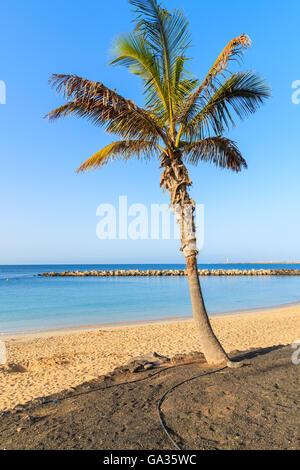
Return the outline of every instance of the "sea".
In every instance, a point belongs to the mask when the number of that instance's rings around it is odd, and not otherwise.
[[[36,276],[44,272],[73,270],[148,269],[183,269],[184,265],[174,264],[106,265],[46,265],[0,266],[0,337],[8,334],[34,332],[43,330],[85,326],[90,325],[118,324],[166,319],[176,319],[193,316],[189,296],[187,277],[70,277],[46,278]],[[226,277],[200,277],[202,288],[209,316],[231,312],[242,312],[300,301],[300,276]],[[213,264],[207,265],[199,265],[199,269],[266,269],[273,268],[300,269],[298,264]]]

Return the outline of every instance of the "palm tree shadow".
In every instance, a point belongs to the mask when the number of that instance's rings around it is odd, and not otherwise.
[[[287,346],[283,345],[275,345],[277,346],[273,346],[264,348],[253,348],[249,350],[244,352],[242,351],[235,351],[230,354],[232,362],[239,362],[252,359],[259,356],[265,355],[273,351],[275,351],[283,348]]]

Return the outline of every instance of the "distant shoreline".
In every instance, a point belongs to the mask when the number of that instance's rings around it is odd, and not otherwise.
[[[158,262],[146,263],[138,262],[140,263],[124,263],[126,262],[118,263],[99,263],[101,262],[93,263],[69,263],[55,263],[37,263],[29,264],[31,263],[19,264],[0,264],[0,267],[4,267],[9,266],[9,267],[18,266],[87,266],[91,265],[100,266],[104,265],[115,266],[121,266],[125,265],[132,266],[154,265],[167,266],[175,266],[180,265],[184,267],[185,263],[176,262],[168,263],[162,263]],[[272,261],[255,261],[253,262],[224,262],[216,263],[218,262],[210,263],[198,263],[198,266],[215,266],[220,265],[224,266],[229,265],[275,265],[300,265],[300,261],[286,261],[282,262]]]

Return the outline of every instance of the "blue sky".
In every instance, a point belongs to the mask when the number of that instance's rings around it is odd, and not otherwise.
[[[100,241],[96,236],[96,207],[102,203],[116,203],[120,195],[128,195],[128,203],[168,203],[168,197],[162,194],[159,185],[160,173],[156,159],[149,163],[135,161],[128,163],[115,162],[101,171],[80,175],[74,174],[77,166],[111,140],[103,131],[82,120],[71,118],[51,124],[41,118],[62,101],[46,83],[51,73],[69,73],[100,81],[142,105],[141,87],[137,79],[122,68],[108,67],[112,41],[115,36],[132,28],[130,8],[126,0],[88,0],[84,5],[76,0],[57,1],[12,0],[2,3],[0,14],[0,79],[7,84],[7,105],[0,105],[0,209],[1,219],[0,242],[0,264],[158,262],[183,262],[177,241],[153,240],[138,240]],[[192,196],[196,201],[205,205],[205,242],[199,258],[199,262],[247,261],[287,261],[300,260],[299,228],[300,189],[299,185],[300,163],[299,133],[300,125],[300,105],[291,104],[292,82],[300,79],[299,24],[300,4],[298,0],[264,0],[248,2],[232,1],[169,0],[165,3],[168,8],[183,7],[189,19],[193,38],[193,72],[201,78],[230,38],[245,32],[250,35],[253,45],[245,56],[242,68],[255,70],[267,79],[273,90],[273,98],[258,113],[241,123],[230,135],[238,144],[250,168],[237,175],[204,164],[190,170],[193,181]]]

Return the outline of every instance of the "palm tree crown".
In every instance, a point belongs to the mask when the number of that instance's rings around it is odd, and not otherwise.
[[[214,63],[203,81],[198,80],[188,71],[189,60],[186,54],[191,43],[187,20],[182,11],[177,9],[171,14],[155,0],[128,0],[135,9],[135,28],[133,32],[123,35],[116,40],[114,46],[115,59],[111,63],[125,66],[144,82],[145,105],[142,109],[132,101],[124,98],[101,83],[92,81],[72,75],[53,75],[50,80],[59,92],[62,91],[67,99],[67,103],[47,115],[51,120],[73,114],[89,119],[96,125],[104,126],[108,133],[118,136],[121,140],[113,142],[96,153],[79,167],[78,172],[100,167],[110,160],[121,158],[126,159],[134,156],[147,158],[151,155],[172,157],[174,151],[179,151],[183,160],[196,165],[199,161],[211,162],[220,167],[238,171],[248,167],[235,143],[224,136],[224,132],[235,124],[235,117],[242,118],[254,112],[270,94],[270,90],[263,80],[252,72],[231,73],[227,68],[232,60],[239,60],[244,51],[251,43],[249,37],[244,34],[230,41]]]

